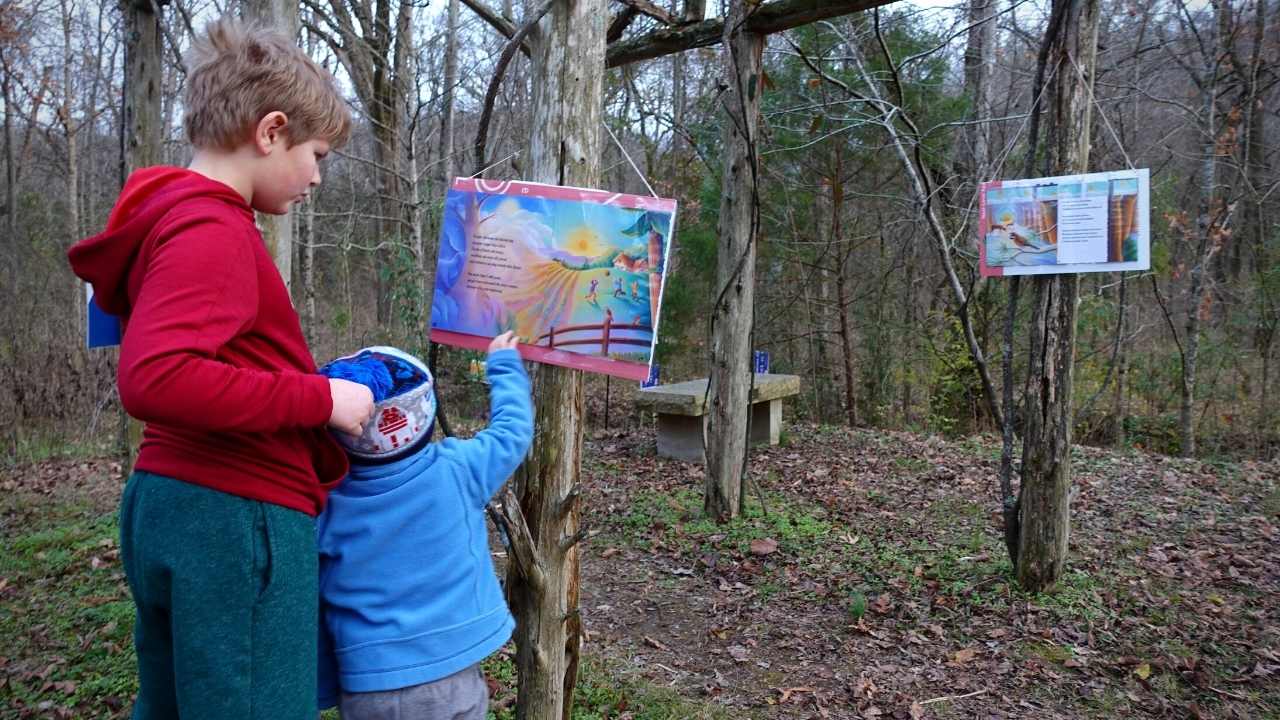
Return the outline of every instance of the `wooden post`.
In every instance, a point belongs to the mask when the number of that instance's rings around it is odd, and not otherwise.
[[[581,641],[578,543],[585,536],[579,528],[579,483],[583,430],[583,379],[581,371],[540,364],[534,373],[535,423],[537,431],[528,459],[515,476],[514,496],[504,502],[505,517],[517,520],[513,538],[513,561],[508,572],[508,598],[517,622],[516,632],[518,685],[516,717],[525,720],[569,720]],[[552,7],[531,36],[534,96],[528,171],[532,181],[587,187],[599,185],[603,96],[606,10],[604,0],[552,0]],[[531,16],[540,0],[526,3],[526,15]]]
[[[148,0],[124,0],[121,6],[125,31],[124,85],[120,137],[120,181],[122,186],[132,170],[158,164],[162,161],[163,120],[161,91],[162,85],[162,40],[159,19]],[[127,457],[127,467],[131,472],[142,433],[142,423],[129,417],[121,406],[119,431],[121,455]]]
[[[162,160],[163,119],[161,110],[162,66],[161,50],[162,42],[159,17],[152,12],[152,4],[147,0],[126,0],[121,7],[125,23],[125,80],[121,140],[121,183],[134,169],[159,164]]]
[[[607,357],[609,353],[610,334],[612,321],[612,313],[610,309],[606,309],[606,313],[602,325],[602,355]]]
[[[719,225],[720,244],[717,265],[716,297],[711,342],[711,403],[707,453],[708,468],[703,510],[718,521],[727,521],[740,513],[741,480],[746,460],[749,385],[751,381],[750,337],[754,296],[755,241],[759,218],[756,177],[758,162],[755,149],[762,84],[762,56],[764,36],[743,29],[750,8],[746,0],[732,0],[724,23],[723,56],[724,84],[729,88],[721,96],[726,115],[723,122],[724,150],[724,170]]]
[[[1019,551],[1017,572],[1019,584],[1031,592],[1049,590],[1063,574],[1068,546],[1071,473],[1071,433],[1073,418],[1073,376],[1079,275],[1073,274],[1034,276],[1034,322],[1026,404],[1020,511]],[[1064,29],[1052,50],[1054,64],[1051,120],[1057,136],[1049,143],[1055,175],[1087,172],[1090,145],[1091,89],[1095,74],[1099,0],[1053,0],[1054,6],[1064,6],[1067,13]]]

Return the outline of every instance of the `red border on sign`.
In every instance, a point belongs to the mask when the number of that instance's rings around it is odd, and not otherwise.
[[[985,277],[1004,277],[1004,268],[1000,266],[991,267],[987,263],[985,238],[987,233],[987,205],[986,198],[988,189],[999,189],[1002,185],[1002,181],[997,180],[981,183],[979,191],[979,226],[978,245],[980,265],[980,276]]]
[[[464,192],[472,192],[575,201],[670,213],[675,213],[677,203],[674,199],[635,195],[582,188],[517,181],[501,181],[476,178],[457,178],[453,181],[452,189]]]

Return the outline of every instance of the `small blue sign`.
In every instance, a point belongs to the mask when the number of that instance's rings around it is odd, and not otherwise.
[[[87,347],[91,348],[118,345],[121,341],[121,324],[119,318],[101,309],[94,299],[92,286],[86,283],[87,307]]]
[[[762,351],[758,350],[753,352],[754,372],[757,374],[765,374],[769,372],[770,364],[770,355],[768,351]]]
[[[652,363],[650,366],[648,378],[641,382],[641,388],[647,388],[656,386],[659,384],[660,368],[657,363]]]

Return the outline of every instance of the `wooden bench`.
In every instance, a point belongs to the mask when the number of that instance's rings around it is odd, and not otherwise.
[[[707,392],[708,378],[642,389],[637,393],[635,402],[638,409],[654,411],[657,415],[657,443],[659,456],[705,464],[705,446],[708,396]],[[776,445],[779,441],[782,413],[782,399],[800,394],[800,376],[776,374],[756,374],[751,399],[751,443]]]

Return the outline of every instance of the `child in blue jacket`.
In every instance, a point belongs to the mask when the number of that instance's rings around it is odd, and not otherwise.
[[[496,577],[489,551],[485,515],[485,505],[521,463],[532,440],[533,422],[529,383],[511,332],[492,341],[486,366],[491,388],[491,424],[472,439],[429,442],[436,408],[430,373],[420,360],[393,348],[372,347],[323,367],[321,373],[368,384],[376,402],[373,418],[360,438],[341,438],[351,459],[350,475],[333,491],[317,525],[320,560],[320,618],[319,698],[321,709],[338,704],[343,720],[389,720],[393,718],[485,719],[489,692],[478,663],[508,641],[515,626]]]

